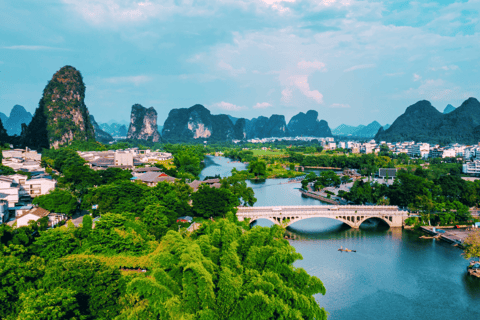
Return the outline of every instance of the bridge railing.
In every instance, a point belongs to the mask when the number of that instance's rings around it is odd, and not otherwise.
[[[346,216],[404,216],[408,216],[408,213],[403,211],[381,211],[369,212],[347,211],[342,211],[338,212],[332,211],[317,211],[313,212],[297,211],[273,212],[269,211],[259,211],[255,212],[237,212],[237,216],[250,217],[256,217],[260,216],[267,217],[290,216]]]

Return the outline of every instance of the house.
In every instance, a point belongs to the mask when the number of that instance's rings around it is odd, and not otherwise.
[[[134,153],[117,151],[114,155],[114,165],[117,166],[124,166],[133,167],[134,163],[133,158],[133,154]]]
[[[0,176],[0,200],[5,200],[8,202],[8,206],[10,207],[14,207],[19,201],[19,200],[21,193],[20,187],[13,179],[8,177],[9,176]]]
[[[189,216],[182,216],[184,217],[180,217],[177,219],[177,223],[191,223],[193,220],[193,218]]]
[[[155,186],[160,182],[166,181],[169,182],[175,182],[176,179],[162,172],[158,172],[152,171],[154,172],[148,172],[141,174],[138,175],[134,178],[136,178],[149,186]]]
[[[161,170],[160,168],[154,167],[141,167],[134,170],[133,170],[132,174],[135,176],[139,174],[142,174],[148,172],[160,172]]]
[[[37,221],[42,218],[47,216],[51,213],[43,208],[37,207],[30,210],[29,210],[20,215],[16,218],[16,226],[17,228],[25,226],[28,226],[29,221]]]
[[[50,213],[49,211],[39,207],[35,207],[30,210],[24,212],[16,218],[16,227],[28,226],[29,221],[37,221],[42,218],[47,217],[49,221],[48,224],[51,228],[52,227],[62,221],[67,219],[66,215],[62,214],[54,213]]]
[[[205,184],[211,186],[209,187],[217,188],[221,188],[220,179],[209,179],[203,181],[195,180],[192,182],[188,184],[193,190],[194,192],[197,191],[200,186],[200,185]]]
[[[24,187],[25,190],[32,198],[40,195],[44,195],[48,193],[50,191],[55,189],[56,185],[56,181],[51,179],[45,178],[31,178],[33,179],[26,180]]]
[[[383,179],[387,177],[390,178],[394,178],[396,177],[397,169],[395,168],[380,168],[379,171],[378,176]]]

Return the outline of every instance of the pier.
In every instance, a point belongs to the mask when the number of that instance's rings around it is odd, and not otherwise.
[[[336,205],[340,204],[339,203],[338,201],[324,197],[318,194],[314,193],[308,191],[300,190],[301,194],[304,196],[316,199],[321,201],[324,202]]]

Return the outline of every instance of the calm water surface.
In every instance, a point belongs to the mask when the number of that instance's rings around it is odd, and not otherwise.
[[[442,319],[467,320],[480,318],[480,281],[466,276],[466,267],[468,263],[461,255],[462,251],[442,241],[419,239],[421,233],[398,229],[389,229],[380,224],[376,227],[354,230],[332,219],[320,218],[314,218],[294,223],[288,231],[299,239],[289,241],[303,257],[294,266],[304,268],[309,274],[319,277],[323,282],[327,290],[326,296],[319,295],[315,297],[319,304],[330,313],[329,319],[339,320],[372,319]],[[254,206],[280,205],[321,205],[319,201],[308,198],[302,198],[298,192],[299,184],[286,184],[287,179],[273,179],[258,183],[247,183],[254,189],[257,202]],[[219,174],[227,177],[234,165],[240,170],[244,168],[243,164],[229,162],[226,158],[210,157],[202,174],[204,176]],[[341,246],[357,250],[357,253],[342,253],[337,250]],[[269,220],[259,220],[258,225],[271,225]]]

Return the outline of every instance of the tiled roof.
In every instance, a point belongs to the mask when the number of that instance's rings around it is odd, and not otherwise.
[[[142,168],[138,168],[133,171],[133,172],[137,173],[148,172],[158,172],[162,170],[156,167],[144,167]]]
[[[166,174],[162,172],[147,172],[145,173],[137,176],[139,180],[149,183],[153,183],[165,181],[173,181],[176,179],[172,177],[171,177]]]
[[[50,213],[48,210],[38,207],[25,212],[21,215],[17,217],[17,219],[22,217],[28,214],[32,214],[40,218],[42,218],[46,216]]]

